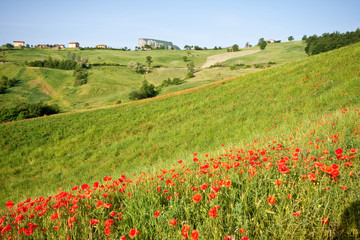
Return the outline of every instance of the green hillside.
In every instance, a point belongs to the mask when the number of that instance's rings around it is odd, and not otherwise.
[[[0,177],[2,185],[0,189],[0,204],[6,207],[1,217],[0,236],[17,236],[32,239],[79,238],[100,239],[106,238],[171,239],[190,238],[201,239],[356,239],[360,237],[359,220],[359,197],[360,97],[359,93],[360,68],[360,43],[295,62],[251,73],[244,76],[173,94],[92,111],[63,114],[0,125]]]
[[[146,100],[95,111],[60,115],[1,125],[1,177],[3,185],[0,191],[3,201],[8,198],[18,200],[30,194],[35,195],[54,190],[60,185],[68,186],[89,181],[103,175],[137,172],[154,164],[165,163],[171,160],[186,156],[193,151],[201,152],[215,150],[222,144],[229,144],[241,142],[261,137],[268,133],[277,134],[290,131],[304,121],[334,112],[340,106],[352,108],[358,106],[360,96],[358,92],[360,44],[357,44],[340,50],[310,58],[294,63],[265,70],[232,80],[211,85],[182,94],[164,98]]]
[[[163,80],[176,77],[185,78],[187,71],[187,64],[192,60],[198,69],[205,63],[207,57],[217,54],[225,53],[227,50],[181,51],[158,50],[152,51],[126,51],[101,49],[95,50],[77,50],[69,49],[63,50],[41,49],[26,49],[20,50],[10,50],[6,55],[7,64],[0,64],[0,76],[5,75],[11,78],[15,77],[20,81],[5,94],[0,94],[0,107],[9,107],[23,101],[35,103],[41,101],[47,102],[51,104],[58,104],[62,112],[88,109],[114,105],[120,102],[125,103],[129,101],[128,96],[129,92],[141,86],[144,79],[156,85],[160,85]],[[74,53],[78,56],[87,58],[92,66],[89,70],[88,84],[75,87],[72,71],[54,69],[26,67],[25,62],[46,59],[50,56],[54,59],[61,59],[66,57],[68,53]],[[199,69],[195,74],[195,78],[188,79],[183,85],[173,86],[162,89],[160,95],[166,94],[203,85],[224,79],[239,76],[257,70],[256,68],[230,70],[226,68]],[[306,57],[301,43],[297,42],[277,44],[277,51],[271,45],[262,52],[255,55],[251,63],[261,63],[271,56],[276,60],[281,57],[283,60],[276,62],[279,64]],[[150,73],[142,75],[131,71],[126,65],[132,60],[146,65],[146,56],[152,56],[152,66],[158,66],[152,69]],[[96,66],[99,64],[117,64],[121,66]],[[295,51],[288,46],[294,46]],[[187,62],[182,58],[187,56]]]

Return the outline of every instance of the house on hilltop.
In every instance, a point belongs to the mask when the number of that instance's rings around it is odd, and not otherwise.
[[[15,47],[24,47],[25,46],[25,42],[23,41],[13,41],[14,48]]]
[[[103,44],[99,44],[101,45],[96,45],[96,48],[107,48],[107,45]]]
[[[55,44],[54,47],[54,49],[65,49],[65,45],[63,44]]]
[[[270,39],[266,42],[270,44],[275,43],[275,40],[274,39]]]
[[[38,47],[41,48],[47,48],[48,46],[48,44],[38,44]]]
[[[70,42],[69,44],[69,48],[79,48],[80,44],[77,42]]]

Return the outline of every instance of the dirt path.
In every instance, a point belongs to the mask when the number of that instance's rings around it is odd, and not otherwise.
[[[237,57],[245,56],[251,54],[253,54],[260,51],[261,50],[248,50],[246,51],[232,52],[215,55],[208,57],[205,64],[200,68],[206,68],[217,63],[223,62],[229,59]]]

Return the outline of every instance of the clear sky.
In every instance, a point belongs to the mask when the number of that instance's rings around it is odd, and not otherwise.
[[[304,0],[300,1],[286,0],[258,0],[254,1],[232,0],[184,0],[180,1],[168,0],[127,0],[85,0],[60,1],[38,0],[20,0],[14,1],[0,0],[0,44],[11,43],[15,40],[22,41],[29,45],[46,44],[65,44],[67,47],[69,42],[78,41],[82,47],[93,47],[98,44],[106,44],[111,47],[119,48],[126,47],[133,49],[137,45],[137,38],[151,38],[170,41],[182,48],[186,45],[194,45],[211,48],[215,46],[227,47],[237,43],[241,48],[248,42],[253,45],[257,44],[259,38],[272,39],[286,41],[287,37],[292,35],[297,40],[301,40],[302,36],[338,31],[342,32],[353,31],[360,27],[360,0]]]

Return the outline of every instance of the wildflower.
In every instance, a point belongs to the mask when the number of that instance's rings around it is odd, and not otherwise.
[[[177,224],[177,220],[176,219],[172,219],[171,221],[170,219],[170,225],[175,226]]]
[[[210,212],[208,213],[210,218],[215,218],[217,215],[216,208],[212,208],[208,211]]]
[[[216,196],[216,194],[214,193],[209,193],[209,197],[210,199],[214,199]]]
[[[322,218],[321,222],[323,223],[321,224],[328,224],[329,223],[329,219],[325,218]]]
[[[357,150],[356,152],[356,149],[352,148],[351,150],[350,148],[350,153],[352,154],[356,154]]]
[[[155,210],[154,215],[157,219],[160,214],[160,211],[156,211]]]
[[[244,233],[246,231],[242,228],[240,228],[239,231],[240,233]]]
[[[275,197],[268,197],[267,200],[269,204],[273,205],[274,204],[276,200],[275,201]]]
[[[84,184],[81,186],[82,190],[84,190],[88,188],[88,184]]]
[[[111,232],[110,228],[106,227],[104,230],[104,234],[107,235],[109,235]]]
[[[281,180],[277,180],[276,183],[279,187],[282,183],[282,181]]]
[[[199,234],[197,230],[193,230],[191,235],[191,239],[193,240],[197,240],[199,236]]]
[[[208,185],[204,184],[202,184],[201,187],[202,190],[206,190],[206,189]]]
[[[240,239],[242,240],[246,240],[250,239],[246,236],[245,236]]]
[[[137,229],[138,228],[133,228],[135,229],[131,229],[129,233],[129,237],[132,238],[133,238],[140,233]]]
[[[288,199],[292,199],[292,195],[290,194],[288,194],[287,197]]]
[[[197,194],[193,195],[193,200],[196,204],[197,203],[201,200],[201,195],[200,194]]]
[[[340,149],[335,150],[335,154],[337,155],[341,155],[343,153],[343,149],[339,148]]]
[[[116,211],[112,211],[110,214],[111,217],[114,217],[116,215]]]
[[[114,220],[113,219],[109,219],[105,221],[104,225],[105,227],[109,227],[112,226]]]
[[[342,190],[344,190],[344,191],[348,189],[349,188],[345,186],[341,186]]]
[[[95,219],[91,219],[90,222],[91,225],[95,225],[99,223],[100,221]]]
[[[8,202],[7,200],[6,207],[6,208],[10,209],[11,208],[15,205],[14,204],[13,202],[9,200]]]
[[[225,236],[224,240],[231,240],[231,237],[229,236]]]
[[[294,212],[296,213],[291,213],[294,217],[302,215],[301,214],[301,212],[299,211]]]

